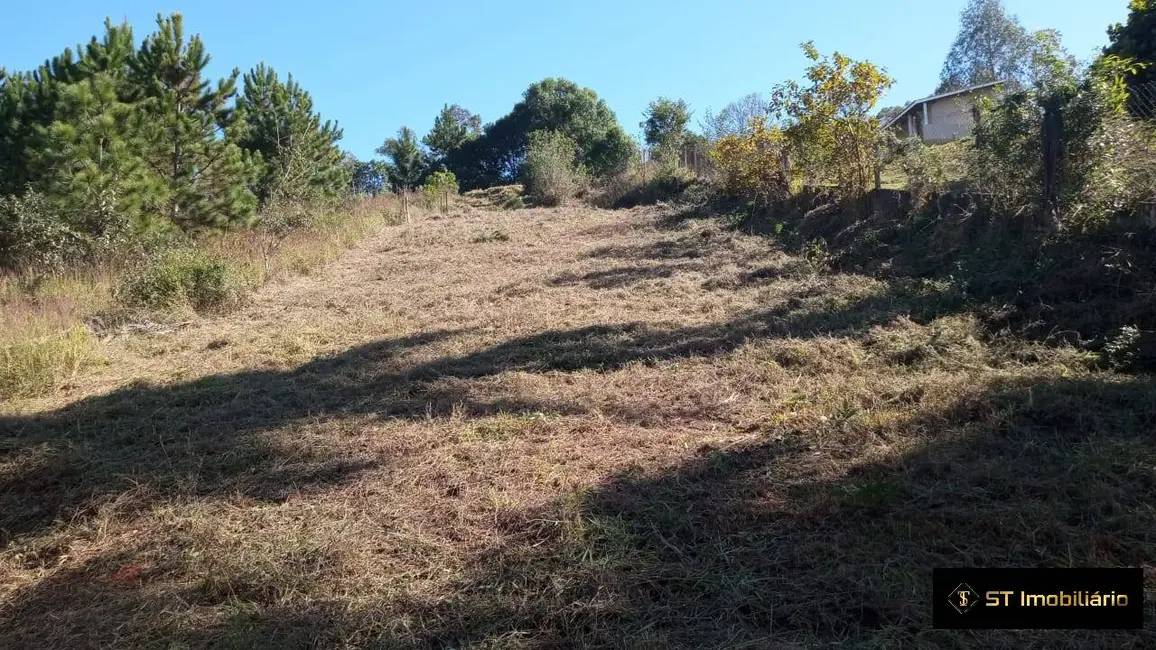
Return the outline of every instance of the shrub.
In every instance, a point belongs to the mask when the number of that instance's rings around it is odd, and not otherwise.
[[[695,181],[695,176],[691,170],[681,168],[675,164],[640,163],[608,180],[601,186],[593,197],[592,202],[596,206],[608,208],[625,208],[671,200],[678,196]]]
[[[583,183],[583,171],[575,166],[576,151],[574,142],[561,133],[550,131],[537,131],[530,134],[529,145],[523,169],[525,187],[537,204],[550,206],[559,205],[576,195]]]
[[[21,266],[38,266],[56,269],[62,267],[66,262],[83,254],[88,248],[87,238],[54,215],[42,194],[30,191],[22,197],[0,197],[0,266],[10,268]]]
[[[922,207],[932,195],[946,190],[948,185],[948,163],[942,148],[928,145],[918,138],[911,138],[899,143],[896,159],[896,163],[907,179],[907,189],[911,193],[913,205]]]
[[[48,392],[61,382],[70,379],[84,366],[96,361],[96,356],[93,350],[94,341],[90,331],[78,325],[60,334],[24,339],[0,348],[0,400],[39,395]]]
[[[438,171],[431,174],[422,188],[422,192],[427,204],[431,206],[436,205],[442,211],[448,210],[451,197],[456,196],[459,192],[458,180],[452,171]]]
[[[193,249],[181,249],[164,253],[151,259],[137,272],[131,273],[116,291],[116,297],[119,303],[130,309],[144,309],[156,311],[169,311],[187,306],[199,312],[214,310],[228,306],[238,294],[239,283],[235,274],[226,262]]]
[[[1020,93],[1006,98],[997,104],[980,102],[981,117],[974,130],[975,148],[968,164],[968,178],[978,191],[986,196],[995,211],[1004,214],[1018,214],[1038,203],[1043,194],[1042,169],[1041,116],[1035,98],[1027,93]]]
[[[724,190],[732,195],[752,200],[763,206],[786,199],[790,192],[790,181],[786,164],[786,140],[781,130],[767,126],[765,118],[757,117],[752,120],[748,131],[741,134],[724,136],[713,145],[710,153]]]
[[[837,52],[830,57],[823,57],[811,42],[802,44],[803,53],[812,63],[807,69],[808,87],[789,80],[773,91],[772,106],[788,120],[785,132],[791,143],[791,154],[806,179],[815,184],[822,182],[833,183],[841,194],[848,198],[857,197],[867,190],[873,178],[876,161],[876,148],[880,135],[874,108],[882,94],[894,81],[879,68],[868,61],[855,61]]]

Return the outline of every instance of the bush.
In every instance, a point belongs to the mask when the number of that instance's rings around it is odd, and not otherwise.
[[[38,193],[30,191],[23,197],[0,197],[0,267],[13,268],[21,266],[34,266],[58,269],[71,259],[79,258],[88,248],[88,241],[85,236],[69,227],[67,223],[53,214],[44,197]]]
[[[181,249],[162,254],[150,260],[137,273],[131,273],[116,291],[117,302],[130,309],[143,309],[155,311],[170,311],[187,306],[198,312],[210,311],[226,307],[236,298],[240,288],[237,276],[226,262],[193,249]]]
[[[450,198],[459,194],[459,187],[457,179],[454,173],[450,171],[438,171],[431,174],[422,188],[422,193],[426,204],[430,207],[436,206],[443,212],[449,210]]]
[[[868,61],[855,61],[837,52],[829,57],[822,56],[811,42],[802,44],[804,54],[812,62],[805,75],[810,85],[804,86],[793,80],[779,85],[772,94],[772,105],[787,118],[785,132],[791,143],[791,153],[795,165],[809,184],[832,183],[843,198],[855,198],[866,192],[871,183],[876,162],[876,148],[879,142],[878,120],[874,118],[874,108],[884,91],[894,82],[884,71]]]
[[[574,142],[561,133],[549,131],[537,131],[530,134],[529,145],[523,170],[525,188],[534,199],[536,204],[550,206],[560,205],[575,195],[583,184],[584,174],[575,164],[576,149]]]
[[[48,392],[61,382],[72,378],[82,367],[95,361],[97,357],[93,351],[94,340],[90,332],[82,326],[76,326],[61,334],[21,340],[0,349],[0,400],[38,395]]]
[[[772,203],[786,199],[790,193],[790,181],[786,164],[786,139],[780,129],[768,127],[764,118],[758,117],[751,121],[750,129],[742,134],[724,136],[713,145],[710,153],[724,190],[731,195],[751,200],[764,207]]]
[[[917,207],[923,206],[932,195],[945,191],[948,187],[948,162],[942,148],[928,145],[918,138],[911,138],[899,143],[895,163],[907,178],[907,189],[911,194],[913,204]]]
[[[611,208],[625,208],[641,205],[648,205],[671,200],[678,196],[695,181],[693,171],[669,164],[640,163],[606,181],[593,197],[592,203],[598,207]]]

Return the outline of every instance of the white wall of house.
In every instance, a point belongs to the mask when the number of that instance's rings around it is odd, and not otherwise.
[[[928,121],[923,127],[923,140],[928,143],[938,143],[950,141],[970,135],[975,124],[972,112],[974,103],[969,96],[956,96],[933,101],[926,104],[928,111]]]
[[[940,99],[914,104],[893,126],[902,136],[911,137],[922,135],[922,139],[928,143],[942,143],[970,136],[974,128],[974,107],[981,97],[992,95],[996,92],[994,88],[985,88],[975,91],[951,96]]]

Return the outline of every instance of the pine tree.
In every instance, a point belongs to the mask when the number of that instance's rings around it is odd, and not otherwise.
[[[481,133],[481,118],[458,105],[445,105],[437,117],[431,130],[422,140],[439,166],[444,167],[444,163],[448,156],[472,139],[477,138]]]
[[[395,192],[403,192],[417,186],[428,169],[426,157],[420,146],[413,130],[408,127],[401,127],[396,138],[387,138],[381,147],[377,148],[377,153],[387,157],[387,174],[391,185]]]
[[[199,36],[185,39],[181,14],[174,14],[167,18],[157,16],[158,31],[145,38],[132,62],[130,80],[138,96],[138,104],[143,113],[142,135],[147,144],[145,159],[149,167],[166,183],[165,215],[182,227],[225,227],[246,224],[251,220],[257,201],[248,186],[255,176],[255,167],[243,150],[225,137],[236,120],[229,103],[236,91],[237,69],[213,86],[201,77],[210,59]]]
[[[146,226],[145,217],[156,210],[165,192],[159,179],[145,167],[142,157],[144,146],[138,135],[140,128],[139,115],[133,106],[120,101],[117,95],[117,80],[107,72],[98,72],[88,79],[64,86],[54,121],[49,127],[37,127],[38,146],[31,156],[31,166],[37,178],[36,187],[47,197],[59,216],[68,222],[73,229],[95,240],[108,243],[134,229],[139,230]]]
[[[243,94],[237,101],[237,113],[240,125],[236,142],[245,149],[260,155],[263,165],[256,192],[263,203],[275,198],[295,200],[315,196],[336,196],[349,186],[351,175],[337,144],[343,133],[336,123],[325,121],[314,111],[311,97],[290,75],[284,84],[272,68],[261,63],[245,75]]]

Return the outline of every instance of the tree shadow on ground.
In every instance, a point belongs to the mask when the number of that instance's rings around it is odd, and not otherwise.
[[[737,647],[1144,648],[1156,642],[1151,609],[1143,631],[940,631],[931,629],[930,570],[943,566],[1139,566],[1156,562],[1156,511],[1150,501],[1156,457],[1156,384],[1150,376],[1093,379],[996,380],[971,390],[943,408],[923,409],[888,432],[897,442],[895,453],[834,468],[821,450],[824,432],[772,427],[731,448],[704,446],[674,466],[626,469],[592,490],[502,519],[502,540],[472,559],[447,600],[388,602],[389,617],[405,616],[404,627],[373,609],[332,602],[280,604],[237,612],[225,625],[187,632],[194,647],[509,647],[732,648]]]
[[[292,493],[341,482],[374,465],[377,459],[353,457],[319,443],[290,446],[270,441],[263,433],[307,418],[313,421],[367,415],[378,419],[421,419],[458,413],[472,418],[506,412],[574,413],[575,405],[499,399],[476,400],[469,381],[512,371],[535,372],[611,371],[630,363],[724,354],[754,339],[774,337],[845,336],[859,334],[903,315],[918,321],[931,318],[952,298],[895,284],[888,291],[830,307],[810,306],[798,298],[719,323],[671,329],[640,323],[592,326],[515,338],[460,356],[448,356],[417,364],[406,361],[406,355],[464,332],[442,331],[381,341],[315,360],[289,371],[248,371],[165,385],[130,385],[107,394],[85,398],[53,412],[26,416],[0,416],[0,448],[9,467],[0,480],[0,542],[40,532],[57,521],[90,515],[104,500],[136,484],[148,486],[157,498],[175,494],[199,497],[227,494],[278,502]]]
[[[865,641],[958,648],[960,637],[927,633],[929,568],[950,565],[1036,566],[1137,564],[1153,562],[1152,448],[1156,419],[1156,388],[1150,378],[1124,377],[1118,380],[1059,380],[981,385],[946,408],[923,409],[896,428],[860,433],[894,440],[895,455],[834,473],[822,464],[818,446],[830,432],[771,428],[741,448],[701,449],[699,457],[680,466],[624,472],[593,491],[500,521],[505,541],[474,560],[450,601],[402,603],[415,638],[346,603],[264,602],[260,593],[237,596],[263,605],[238,611],[229,627],[162,632],[208,646],[309,647],[342,645],[461,647],[477,642],[534,647],[582,646],[729,647],[785,642],[855,645]],[[335,485],[376,463],[340,449],[284,449],[259,434],[299,420],[363,416],[406,419],[462,413],[469,417],[521,409],[567,412],[574,405],[475,400],[468,381],[507,372],[609,371],[629,363],[726,353],[756,338],[854,335],[903,315],[929,318],[943,312],[942,295],[899,285],[845,304],[817,309],[786,303],[710,325],[672,329],[636,324],[587,327],[511,339],[471,353],[412,364],[406,355],[461,334],[449,331],[383,341],[311,362],[289,372],[245,372],[165,386],[129,386],[43,415],[0,418],[5,457],[13,459],[0,490],[5,542],[83,518],[134,483],[148,487],[153,499],[234,495],[277,500],[289,492]],[[85,564],[22,591],[6,618],[12,625],[72,593],[98,604],[108,587],[93,582]],[[109,624],[136,626],[158,606],[144,592],[106,607]],[[1015,636],[974,637],[1005,646],[1034,642],[1085,647],[1100,637],[1073,635]],[[1120,644],[1151,642],[1150,636],[1112,636]],[[0,625],[0,636],[18,636],[18,629]]]

